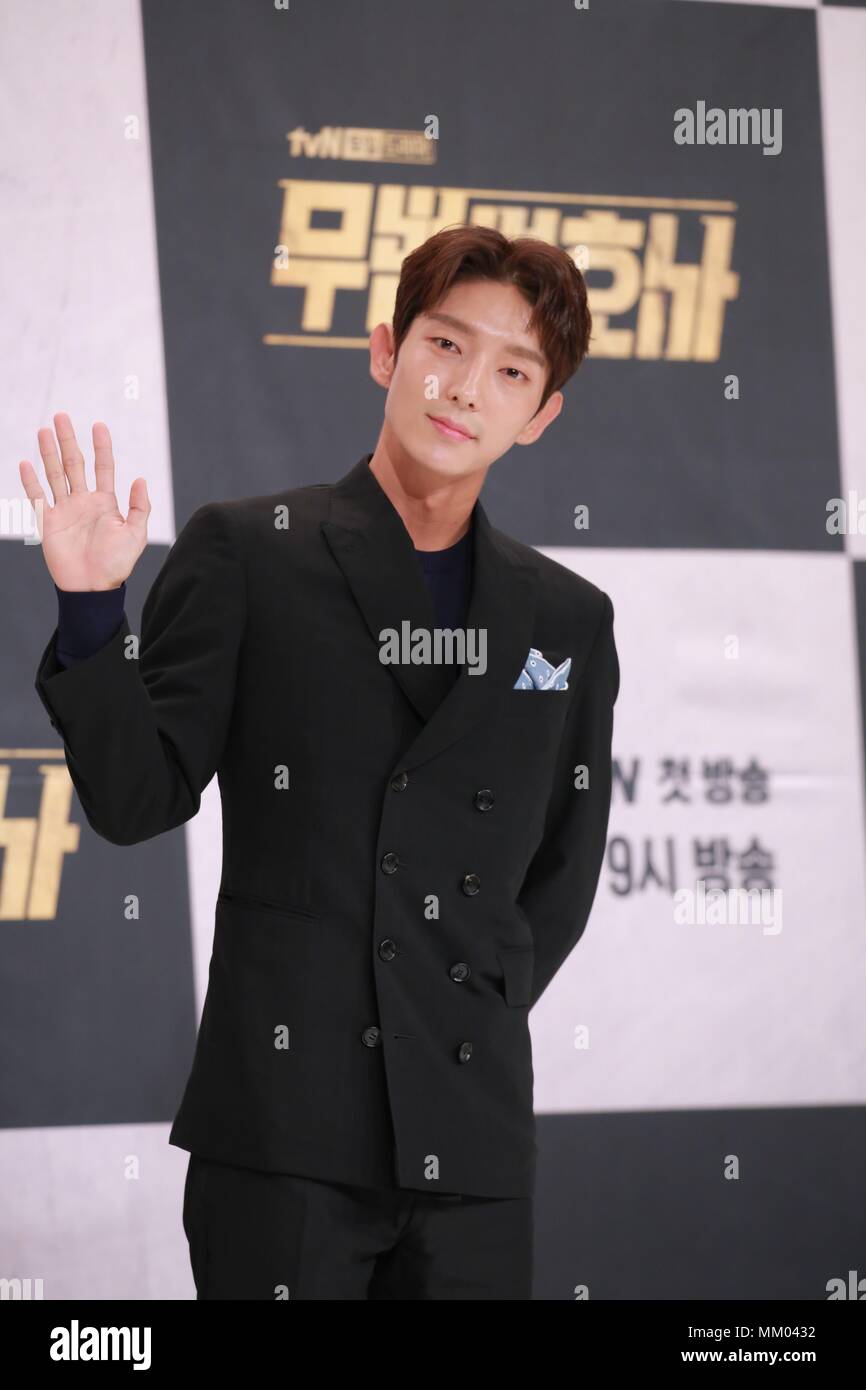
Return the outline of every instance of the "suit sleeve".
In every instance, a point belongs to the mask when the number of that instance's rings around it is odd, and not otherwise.
[[[531,862],[517,900],[531,926],[535,943],[534,976],[530,1008],[535,1004],[584,932],[595,896],[606,843],[611,797],[613,709],[619,690],[620,673],[613,631],[614,605],[605,593],[601,619],[563,732],[556,775],[541,842]],[[588,787],[575,789],[575,767],[586,766]]]
[[[63,739],[69,772],[88,822],[99,835],[114,844],[127,845],[144,841],[185,822],[198,812],[202,792],[215,773],[226,738],[235,691],[237,661],[245,622],[244,573],[234,534],[234,522],[226,504],[208,503],[194,512],[172,546],[144,601],[138,656],[134,652],[126,613],[116,634],[95,653],[65,669],[56,658],[56,626],[38,664],[35,687],[53,726]]]

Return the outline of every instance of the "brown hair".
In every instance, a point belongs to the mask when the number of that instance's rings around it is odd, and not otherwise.
[[[538,410],[574,374],[587,354],[592,324],[584,278],[567,251],[532,235],[510,239],[493,227],[461,225],[440,230],[411,252],[402,262],[392,326],[396,354],[414,318],[439,304],[452,286],[462,280],[483,279],[514,284],[533,307],[528,327],[536,332],[550,368]]]

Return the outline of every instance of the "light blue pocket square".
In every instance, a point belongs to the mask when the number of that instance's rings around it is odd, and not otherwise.
[[[567,679],[571,666],[571,657],[567,658],[560,666],[555,667],[545,659],[540,650],[531,648],[519,677],[513,689],[547,691],[568,689]]]

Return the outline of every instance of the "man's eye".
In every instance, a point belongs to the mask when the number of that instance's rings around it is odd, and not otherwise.
[[[447,345],[447,347],[456,349],[456,345],[453,341],[441,336],[437,336],[430,340],[439,345]],[[508,372],[515,372],[518,377],[522,377],[525,381],[529,379],[526,374],[519,369],[512,367],[502,369]],[[517,379],[512,377],[511,380]]]

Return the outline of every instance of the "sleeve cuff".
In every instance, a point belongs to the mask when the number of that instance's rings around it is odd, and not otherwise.
[[[58,660],[62,666],[69,666],[94,654],[110,640],[118,630],[123,619],[126,593],[126,581],[119,588],[101,591],[64,591],[55,586],[58,603],[58,629],[55,648]]]

